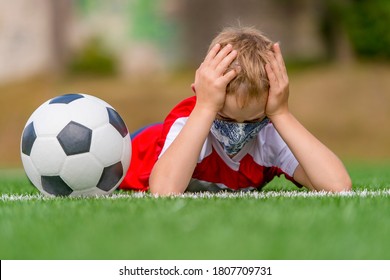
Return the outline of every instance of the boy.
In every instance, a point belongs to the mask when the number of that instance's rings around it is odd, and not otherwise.
[[[259,190],[275,176],[283,175],[300,187],[304,186],[312,190],[337,192],[351,190],[351,180],[341,161],[301,125],[290,112],[288,106],[289,86],[287,74],[279,45],[272,42],[254,28],[230,28],[224,30],[213,40],[206,58],[197,70],[192,88],[196,95],[181,102],[172,110],[163,123],[150,126],[133,136],[133,157],[128,173],[121,185],[122,189],[150,190],[154,194],[165,195],[182,193],[186,191],[236,191]]]

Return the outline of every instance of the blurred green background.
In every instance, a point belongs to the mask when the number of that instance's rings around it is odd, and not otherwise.
[[[190,87],[196,69],[201,62],[213,37],[225,26],[255,26],[273,40],[280,42],[287,65],[290,79],[290,108],[300,121],[321,140],[345,160],[382,160],[390,158],[390,130],[388,126],[390,97],[390,0],[243,0],[239,1],[229,0],[111,0],[15,0],[11,1],[0,1],[0,168],[22,168],[19,153],[20,137],[24,126],[29,116],[40,104],[53,97],[64,93],[79,92],[94,95],[107,101],[121,114],[130,131],[152,122],[161,121],[173,106],[183,98],[192,95]]]

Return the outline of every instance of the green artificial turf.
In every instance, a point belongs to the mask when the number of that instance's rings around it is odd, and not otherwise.
[[[387,215],[390,211],[389,194],[388,190],[390,185],[390,163],[351,163],[347,165],[353,181],[355,195],[311,195],[304,190],[299,190],[283,178],[272,181],[264,190],[264,196],[246,195],[190,196],[163,198],[120,192],[110,198],[44,198],[30,184],[21,170],[0,170],[0,259],[198,259],[332,259],[390,259],[389,242],[390,223]],[[364,195],[364,190],[375,192],[375,195]]]

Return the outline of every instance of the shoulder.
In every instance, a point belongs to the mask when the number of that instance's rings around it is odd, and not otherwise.
[[[281,146],[285,146],[286,144],[285,143],[275,128],[272,123],[270,123],[264,127],[260,132],[258,136],[258,139],[262,147],[276,148]]]
[[[182,117],[188,117],[194,108],[196,103],[196,96],[192,96],[183,100],[174,107],[167,116],[165,120],[166,121],[173,120],[171,119],[176,119]]]
[[[163,132],[162,134],[164,138],[171,131],[172,127],[175,127],[174,131],[179,132],[184,125],[189,116],[194,108],[196,103],[196,98],[197,97],[193,96],[183,100],[174,107],[166,117],[163,124]]]
[[[275,128],[272,123],[270,123],[260,131],[257,137],[257,141],[255,146],[254,153],[256,159],[260,160],[267,165],[274,165],[276,158],[280,156],[280,155],[284,150],[288,149],[287,145],[281,137]]]
[[[281,137],[271,122],[265,128],[261,130],[258,137],[258,141],[259,145],[258,150],[259,155],[263,161],[267,166],[275,166],[281,168],[282,171],[286,173],[290,176],[292,176],[294,171],[298,164],[296,159],[288,146]]]
[[[196,97],[192,96],[183,100],[174,107],[170,112],[165,119],[163,123],[163,127],[158,141],[158,145],[162,150],[163,153],[170,145],[179,133],[184,126],[196,103]]]

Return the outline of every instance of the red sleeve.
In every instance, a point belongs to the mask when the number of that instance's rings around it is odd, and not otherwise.
[[[196,98],[197,97],[193,96],[192,97],[185,99],[175,106],[172,110],[168,115],[164,121],[161,135],[159,139],[158,140],[158,148],[159,146],[158,155],[159,155],[164,146],[167,136],[176,120],[183,117],[188,117],[191,113],[196,103]]]
[[[130,165],[126,175],[119,187],[119,189],[132,190],[144,191],[148,190],[149,186],[149,179],[151,171],[157,159],[157,140],[161,134],[162,124],[157,124],[147,128],[136,136],[132,141],[132,153]]]
[[[146,191],[149,187],[149,178],[153,167],[164,145],[166,137],[176,119],[183,117],[189,116],[196,103],[195,95],[184,100],[174,107],[172,111],[167,116],[163,124],[158,124],[148,127],[138,134],[132,141],[132,153],[130,165],[128,171],[118,189]]]

